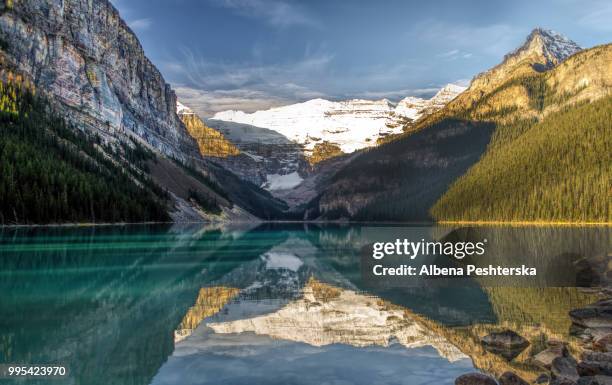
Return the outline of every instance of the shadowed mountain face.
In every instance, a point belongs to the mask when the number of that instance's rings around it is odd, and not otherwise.
[[[316,208],[308,215],[328,219],[348,218],[356,220],[426,220],[430,218],[428,210],[444,193],[453,181],[463,174],[484,154],[494,127],[490,124],[448,119],[437,123],[414,134],[358,156],[334,176],[315,202]]]

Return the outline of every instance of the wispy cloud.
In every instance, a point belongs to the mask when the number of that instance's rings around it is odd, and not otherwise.
[[[438,54],[437,56],[441,58],[446,58],[457,57],[457,55],[461,52],[457,49],[452,49],[452,50],[442,53]]]
[[[473,52],[482,52],[489,55],[501,57],[512,49],[516,47],[519,42],[526,37],[528,32],[519,27],[507,24],[471,25],[444,22],[437,20],[429,20],[416,24],[410,32],[410,33],[417,36],[421,41],[427,41],[437,45],[443,40],[450,49],[437,56],[451,58],[470,58]]]
[[[360,98],[373,99],[382,99],[384,98],[392,100],[397,100],[402,99],[408,96],[422,97],[426,98],[431,96],[440,90],[441,86],[439,87],[417,88],[408,88],[396,90],[380,91],[366,91],[358,94]]]
[[[581,8],[583,11],[583,15],[579,17],[578,22],[582,25],[592,29],[604,31],[612,31],[612,2],[606,1],[596,1],[594,7],[587,8],[582,4],[580,4]]]
[[[324,98],[334,100],[340,100],[356,98],[375,99],[385,98],[397,101],[408,96],[430,97],[444,85],[432,84],[426,87],[408,88],[377,87],[376,84],[400,84],[406,73],[416,73],[427,65],[411,62],[404,63],[393,66],[372,65],[362,72],[349,75],[354,81],[350,84],[358,84],[358,89],[342,89],[342,85],[335,84],[333,68],[334,56],[324,51],[307,49],[301,59],[280,64],[258,65],[251,63],[236,63],[212,62],[203,58],[188,48],[182,48],[182,60],[162,63],[161,67],[165,73],[172,73],[172,78],[176,80],[173,85],[180,100],[204,117],[209,117],[220,111],[231,109],[249,112],[303,101],[315,98]]]
[[[137,19],[132,21],[128,21],[128,24],[131,29],[135,31],[143,31],[147,30],[151,27],[152,23],[152,20],[148,18],[140,18],[142,19]]]
[[[302,79],[325,73],[330,63],[333,59],[333,55],[325,53],[306,53],[302,58],[281,64],[258,65],[251,62],[237,63],[211,62],[196,54],[191,49],[183,48],[183,60],[179,63],[173,63],[175,69],[180,69],[191,84],[203,88],[224,88],[228,89],[261,84],[272,84],[287,83],[286,79]]]
[[[443,59],[449,61],[460,59],[468,59],[472,57],[473,55],[472,53],[463,51],[458,49],[453,49],[448,51],[440,53],[441,54],[436,55],[438,58]]]
[[[210,0],[213,4],[233,10],[238,14],[245,17],[261,19],[271,25],[278,27],[284,27],[300,25],[317,27],[321,25],[301,7],[297,3],[281,0]]]
[[[241,109],[249,112],[264,108],[325,96],[324,94],[305,85],[309,81],[320,77],[327,72],[329,63],[333,60],[333,56],[324,53],[306,54],[302,59],[282,64],[258,65],[251,63],[227,63],[207,61],[184,47],[182,61],[162,63],[162,69],[167,72],[172,72],[174,79],[178,79],[175,85],[178,97],[204,117],[228,109]]]
[[[285,105],[292,102],[289,100],[280,98],[265,92],[241,89],[237,90],[220,90],[208,91],[182,85],[177,85],[174,87],[180,101],[194,110],[202,117],[211,117],[217,112],[228,110],[239,110],[251,112],[276,106]]]

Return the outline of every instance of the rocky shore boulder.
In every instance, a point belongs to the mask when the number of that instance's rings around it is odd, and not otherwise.
[[[584,328],[612,328],[612,299],[606,298],[586,307],[573,310],[569,313],[573,323]]]
[[[529,383],[514,373],[512,372],[505,372],[499,377],[498,381],[500,385],[529,385]]]
[[[564,357],[568,356],[568,352],[565,344],[559,341],[549,341],[547,349],[535,355],[532,359],[533,363],[543,368],[550,369],[553,361],[555,358]]]
[[[578,380],[577,385],[612,385],[612,377],[608,376],[604,376],[599,375],[595,376],[583,377]]]
[[[500,332],[493,332],[482,338],[482,343],[487,350],[495,354],[500,355],[508,360],[511,360],[520,354],[530,343],[523,337],[511,330],[505,330]]]
[[[497,385],[497,382],[492,377],[485,375],[481,373],[469,373],[463,375],[459,377],[455,380],[455,385]]]
[[[551,371],[554,379],[564,379],[574,381],[578,381],[579,377],[580,377],[577,370],[577,362],[573,358],[569,357],[558,357],[554,359],[551,365]]]
[[[499,332],[494,332],[482,338],[482,341],[485,345],[492,346],[508,348],[524,347],[529,344],[527,340],[515,332],[511,330],[506,330]]]

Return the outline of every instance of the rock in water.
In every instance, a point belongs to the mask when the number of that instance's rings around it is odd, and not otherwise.
[[[599,350],[604,352],[608,352],[612,351],[612,333],[611,333],[596,339],[594,342],[594,347]]]
[[[570,315],[572,322],[580,326],[588,328],[593,328],[612,327],[612,299],[606,299],[597,302],[584,308],[577,309],[570,311]]]
[[[515,332],[511,330],[506,330],[504,331],[491,333],[483,338],[482,341],[485,345],[492,346],[508,348],[510,349],[520,347],[525,347],[529,344],[527,340]]]
[[[545,368],[550,369],[552,363],[555,358],[568,356],[567,350],[564,344],[560,342],[550,343],[548,348],[534,356],[532,360],[537,365]]]
[[[529,383],[514,373],[510,372],[505,372],[499,379],[499,384],[502,385],[529,385]]]
[[[548,384],[551,385],[576,385],[578,384],[574,381],[567,379],[554,379]]]
[[[540,374],[536,379],[534,383],[537,384],[543,384],[541,385],[549,384],[550,380],[550,378],[548,374],[542,373],[544,374]]]
[[[603,353],[587,351],[582,354],[583,361],[579,363],[577,367],[578,373],[582,376],[590,376],[601,375],[612,376],[612,355],[609,353]]]
[[[578,380],[577,385],[612,385],[612,377],[608,376],[604,376],[598,375],[597,376],[593,376],[583,377]]]
[[[507,330],[500,332],[495,332],[483,337],[482,342],[486,349],[493,353],[500,355],[506,359],[511,360],[520,354],[529,344],[527,340],[513,331],[511,330]]]
[[[492,377],[485,375],[481,373],[468,373],[470,374],[465,374],[459,377],[455,381],[455,385],[497,385],[497,383]]]
[[[551,370],[554,378],[559,379],[565,379],[573,381],[577,381],[579,379],[579,375],[577,369],[577,363],[573,358],[569,357],[558,357],[553,360],[551,366]]]

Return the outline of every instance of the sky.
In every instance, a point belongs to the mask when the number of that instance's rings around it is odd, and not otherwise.
[[[612,42],[612,0],[517,0],[511,1],[459,0],[300,0],[111,0],[141,41],[147,55],[177,92],[178,98],[205,118],[219,111],[233,109],[247,112],[319,98],[338,100],[355,98],[399,100],[407,96],[429,97],[447,83],[467,85],[474,76],[500,62],[505,54],[520,46],[533,28],[542,27],[560,32],[585,47]]]

